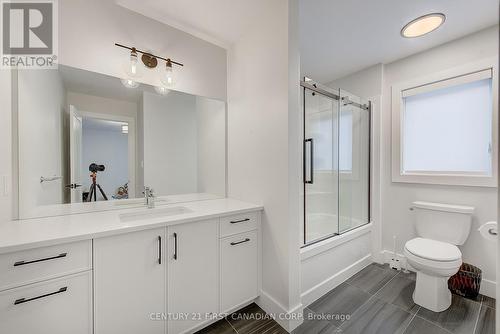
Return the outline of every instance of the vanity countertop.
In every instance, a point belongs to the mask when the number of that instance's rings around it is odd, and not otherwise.
[[[117,234],[184,223],[216,217],[262,210],[262,206],[227,198],[193,202],[179,203],[158,206],[153,209],[143,208],[127,208],[108,211],[87,213],[12,221],[0,224],[0,254],[27,249],[74,241],[85,240]],[[148,217],[123,220],[119,217],[140,215],[142,213]],[[179,213],[162,215],[161,212],[170,208],[174,210],[179,209]]]

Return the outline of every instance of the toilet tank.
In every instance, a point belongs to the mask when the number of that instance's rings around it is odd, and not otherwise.
[[[470,231],[474,207],[467,206],[417,201],[412,206],[416,216],[416,233],[421,237],[450,243],[456,245],[461,245],[465,243]]]

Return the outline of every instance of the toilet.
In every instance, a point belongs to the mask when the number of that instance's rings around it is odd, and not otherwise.
[[[462,255],[457,245],[463,245],[469,235],[474,208],[469,206],[435,203],[418,201],[413,203],[412,209],[415,213],[417,237],[406,242],[404,251],[408,264],[417,272],[416,285],[413,294],[413,299],[416,304],[435,312],[445,311],[451,304],[451,293],[448,287],[448,278],[457,273],[462,263]]]

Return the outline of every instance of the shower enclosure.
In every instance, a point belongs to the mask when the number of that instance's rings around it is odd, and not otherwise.
[[[303,91],[303,112],[304,134],[303,150],[304,210],[303,244],[308,245],[343,233],[368,223],[370,219],[370,143],[371,103],[341,89],[332,89],[305,78],[301,83]]]

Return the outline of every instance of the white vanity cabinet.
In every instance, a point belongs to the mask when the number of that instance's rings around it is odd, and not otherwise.
[[[218,293],[219,289],[218,228],[218,220],[203,221],[176,225],[168,227],[168,241],[169,245],[168,266],[168,312],[173,318],[168,323],[168,334],[174,334],[184,333],[198,327],[209,319],[211,314],[215,315],[219,309]],[[181,315],[186,316],[188,319],[177,319]]]
[[[159,320],[152,320],[157,314],[166,314],[166,276],[165,245],[166,228],[159,228],[94,239],[94,334],[111,334],[115,333],[128,334],[146,333],[151,334],[164,334],[166,322]]]
[[[0,292],[0,333],[11,334],[25,334],[29,333],[38,334],[92,334],[92,303],[91,284],[92,280],[90,271],[32,284]]]
[[[156,217],[149,225],[143,221],[134,225],[133,221],[124,226],[116,221],[116,229],[97,233],[90,229],[76,241],[50,239],[40,247],[0,248],[0,334],[128,334],[190,334],[217,320],[221,313],[233,311],[253,301],[260,294],[260,207],[251,206],[251,210],[230,211],[227,207],[233,205],[239,207],[247,205],[231,200],[221,200],[203,204],[217,208],[218,214],[209,213],[184,220],[162,220]],[[17,235],[27,235],[23,225],[16,226]],[[81,215],[71,219],[81,221],[83,226],[89,222]],[[114,213],[99,213],[113,219]],[[73,233],[68,239],[78,236]]]
[[[0,333],[17,334],[35,333],[40,334],[91,334],[93,325],[92,320],[92,283],[91,240],[68,243],[1,254],[0,259]]]
[[[251,212],[243,214],[224,217],[220,220],[220,300],[220,312],[226,312],[233,311],[235,307],[242,305],[254,299],[259,296],[260,274],[259,266],[260,246],[259,230],[260,222],[260,212]]]

